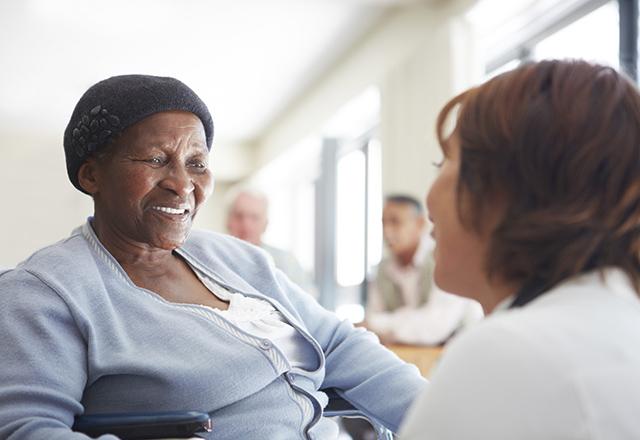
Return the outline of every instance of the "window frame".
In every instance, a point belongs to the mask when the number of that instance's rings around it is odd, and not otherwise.
[[[358,136],[350,139],[324,138],[322,142],[321,165],[320,176],[316,182],[316,217],[315,272],[317,276],[316,281],[319,291],[319,302],[326,308],[333,310],[346,301],[340,301],[346,298],[357,301],[362,307],[366,304],[368,280],[369,252],[368,246],[369,234],[368,220],[370,215],[369,195],[371,190],[370,175],[370,144],[373,139],[377,139],[378,125],[376,124]],[[364,266],[363,279],[360,283],[352,286],[341,286],[337,279],[337,255],[338,251],[337,242],[337,168],[340,158],[358,149],[363,152],[365,157],[364,192],[365,201],[362,215],[364,242],[364,257],[362,262]]]
[[[545,26],[512,48],[501,53],[485,62],[485,75],[489,75],[511,61],[516,60],[523,63],[531,60],[536,44],[610,2],[612,0],[588,0],[574,4],[574,7],[555,17]],[[638,45],[638,0],[614,0],[618,3],[619,19],[619,62],[621,70],[627,74],[633,81],[637,83]]]

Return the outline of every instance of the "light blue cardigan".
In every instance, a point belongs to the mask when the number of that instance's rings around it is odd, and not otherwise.
[[[191,265],[233,291],[269,300],[318,352],[313,372],[292,368],[284,356],[270,341],[254,337],[235,327],[205,306],[169,303],[155,293],[135,286],[114,258],[101,246],[88,221],[67,239],[39,251],[15,269],[0,276],[0,438],[42,440],[87,438],[70,430],[75,415],[85,413],[183,410],[199,410],[211,413],[214,424],[211,439],[333,439],[337,434],[335,423],[321,416],[327,397],[317,390],[331,386],[340,389],[345,398],[374,418],[396,432],[407,409],[426,384],[415,367],[404,363],[377,343],[372,334],[356,328],[327,311],[275,269],[262,250],[224,235],[194,230],[184,246],[176,251]],[[314,412],[305,416],[301,399],[309,399]]]

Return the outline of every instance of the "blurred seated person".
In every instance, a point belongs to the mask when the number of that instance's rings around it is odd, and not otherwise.
[[[281,270],[295,283],[313,296],[317,296],[317,290],[309,275],[302,267],[294,255],[287,251],[264,243],[262,239],[268,225],[268,219],[269,203],[266,194],[256,189],[246,187],[232,192],[228,206],[227,217],[227,230],[233,236],[262,248],[272,257],[276,267]]]
[[[82,414],[192,410],[210,413],[215,428],[204,438],[222,440],[302,439],[337,439],[337,424],[322,415],[328,397],[320,390],[333,387],[348,401],[395,432],[410,404],[426,384],[415,367],[401,362],[369,333],[355,327],[320,306],[272,264],[264,252],[224,234],[192,230],[193,220],[213,190],[209,153],[213,138],[213,122],[207,107],[191,89],[174,78],[126,74],[107,79],[90,87],[78,101],[65,131],[64,146],[68,177],[75,188],[93,198],[93,215],[66,238],[38,251],[11,271],[0,274],[0,438],[14,440],[89,439],[86,435],[72,431],[75,416]],[[110,434],[99,440],[116,440]]]
[[[369,285],[366,313],[366,327],[377,334],[382,342],[386,344],[396,343],[422,345],[438,345],[443,343],[457,331],[466,325],[481,319],[483,312],[478,302],[447,293],[434,286],[433,281],[432,239],[425,234],[425,216],[423,207],[417,199],[408,195],[398,194],[386,197],[383,209],[383,234],[389,253],[379,264],[375,277]]]

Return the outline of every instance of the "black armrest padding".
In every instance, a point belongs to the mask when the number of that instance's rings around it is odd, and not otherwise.
[[[76,417],[73,429],[74,431],[81,432],[93,437],[105,434],[113,434],[124,440],[155,439],[163,437],[186,438],[192,437],[194,433],[211,431],[211,419],[207,413],[192,411],[177,411],[175,412],[136,413],[117,413],[84,415]]]

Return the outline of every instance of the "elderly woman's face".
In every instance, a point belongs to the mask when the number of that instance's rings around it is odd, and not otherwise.
[[[191,228],[193,219],[200,206],[205,202],[213,187],[212,175],[208,167],[208,153],[204,128],[198,117],[188,112],[171,111],[158,113],[146,118],[125,130],[107,157],[95,161],[95,187],[92,192],[96,208],[95,217],[102,229],[109,228],[109,234],[131,242],[142,243],[157,248],[172,250],[184,243]]]

